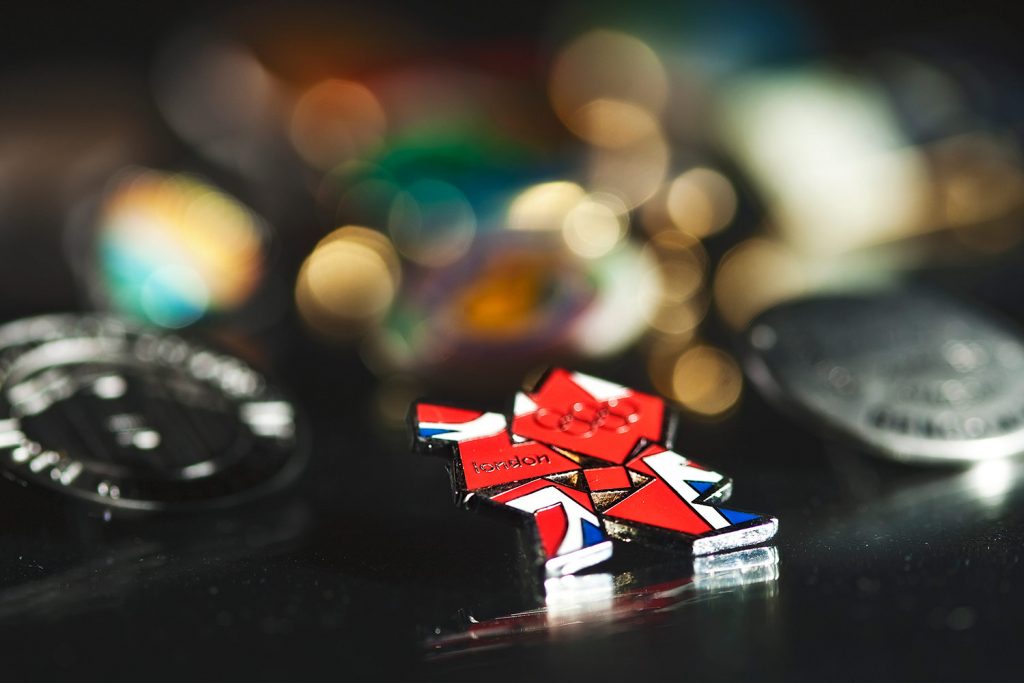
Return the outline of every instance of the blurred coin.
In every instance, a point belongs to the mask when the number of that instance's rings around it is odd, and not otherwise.
[[[1018,332],[982,311],[937,293],[913,290],[850,296],[829,296],[799,300],[777,306],[756,318],[747,331],[748,371],[754,383],[770,398],[854,438],[872,450],[905,462],[953,463],[995,459],[1024,452],[1024,347]]]
[[[105,315],[51,315],[21,320],[0,327],[0,469],[11,479],[47,487],[107,505],[140,509],[154,509],[236,498],[282,485],[298,474],[300,463],[294,408],[260,374],[238,359],[171,335],[164,335]]]

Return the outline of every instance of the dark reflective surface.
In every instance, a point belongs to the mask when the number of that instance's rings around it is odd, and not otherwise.
[[[411,455],[406,436],[375,429],[369,403],[358,399],[370,385],[358,367],[303,347],[288,345],[280,366],[300,389],[315,426],[314,456],[303,482],[288,494],[232,510],[182,516],[114,516],[4,482],[0,542],[0,631],[9,681],[90,674],[111,666],[119,678],[136,675],[160,681],[186,675],[270,678],[385,674],[464,680],[479,676],[513,679],[536,675],[610,678],[675,672],[723,678],[970,676],[977,670],[1013,672],[1021,609],[1021,542],[1024,537],[1024,464],[993,462],[972,470],[922,470],[874,460],[810,436],[748,393],[740,413],[720,426],[685,424],[686,449],[736,477],[736,501],[779,515],[777,578],[748,585],[696,586],[679,559],[626,546],[615,572],[671,569],[638,589],[666,600],[657,608],[616,614],[606,602],[559,603],[553,617],[539,587],[525,582],[515,532],[502,524],[457,510],[450,502],[447,476],[436,460]],[[456,656],[436,656],[437,637],[458,634],[470,617],[485,621],[518,614],[528,625],[500,635],[500,647],[472,647]],[[609,376],[629,381],[626,365]]]
[[[442,463],[410,453],[408,434],[386,430],[375,416],[374,382],[354,354],[325,350],[303,340],[293,319],[248,336],[246,359],[270,370],[308,412],[313,443],[308,471],[292,489],[239,507],[198,513],[149,515],[105,510],[0,479],[0,680],[189,680],[629,680],[972,680],[984,677],[1019,678],[1019,635],[1024,624],[1024,463],[993,463],[977,469],[922,469],[876,460],[820,437],[773,410],[747,387],[738,411],[717,425],[684,421],[679,449],[735,478],[734,503],[779,517],[777,574],[762,581],[702,585],[682,559],[629,546],[617,555],[612,580],[634,571],[639,583],[551,606],[541,587],[526,581],[514,529],[455,508]],[[123,6],[100,17],[85,3],[62,14],[44,3],[22,3],[0,21],[10,69],[101,59],[128,66],[136,91],[167,32],[198,14],[199,2]],[[83,304],[70,267],[59,254],[66,198],[48,191],[36,201],[47,212],[7,218],[17,230],[0,234],[0,322]],[[933,27],[984,54],[970,17],[983,10],[1016,46],[1017,19],[1009,4],[960,0],[938,8],[844,1],[819,7],[829,46],[854,56],[895,36]],[[546,3],[490,4],[460,0],[443,12],[427,2],[413,16],[440,35],[486,40],[502,33],[536,33],[545,25]],[[982,265],[920,273],[921,279],[987,303],[1019,324],[1024,323],[1024,253],[1018,248]],[[317,225],[307,209],[277,206],[291,195],[277,183],[258,197],[260,208],[295,230],[281,241],[282,260],[297,267]],[[500,647],[454,647],[452,656],[437,656],[438,639],[456,642],[472,629],[469,617],[486,622],[517,615],[517,625],[499,633]],[[633,357],[579,369],[648,391],[643,362]],[[2,102],[35,115],[50,106],[51,87],[42,81],[39,102]],[[172,167],[196,163],[178,146],[158,153]],[[65,108],[77,120],[99,101],[89,93]],[[154,105],[135,102],[126,87],[126,106],[156,121]],[[452,373],[444,383],[470,391],[473,378]],[[123,138],[132,128],[100,109]],[[709,340],[725,346],[729,337],[710,324]],[[467,401],[476,397],[431,393],[436,400]],[[495,397],[517,387],[489,387]],[[972,102],[988,102],[984,94],[968,93]]]
[[[473,655],[538,641],[567,641],[592,638],[596,635],[608,636],[669,621],[671,613],[697,602],[727,598],[772,603],[779,574],[779,555],[775,546],[761,546],[702,557],[691,564],[686,558],[661,566],[633,562],[629,569],[616,573],[606,570],[587,574],[563,576],[544,580],[542,603],[534,609],[496,616],[477,613],[471,608],[464,610],[461,621],[448,630],[438,626],[424,639],[431,660],[468,659]]]

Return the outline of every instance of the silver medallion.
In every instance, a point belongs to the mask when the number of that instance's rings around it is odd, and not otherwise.
[[[151,509],[227,500],[275,487],[293,478],[302,467],[294,407],[264,377],[241,360],[175,336],[137,327],[113,317],[100,315],[51,315],[22,320],[0,327],[0,468],[6,476],[112,506]]]
[[[767,396],[861,442],[870,449],[899,460],[926,463],[959,463],[1001,458],[1024,452],[1024,348],[1018,331],[982,311],[934,292],[912,290],[848,296],[825,296],[786,303],[761,314],[747,330],[747,367],[750,378]]]

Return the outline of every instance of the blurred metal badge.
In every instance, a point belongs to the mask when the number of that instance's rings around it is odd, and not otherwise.
[[[100,315],[53,315],[27,319],[0,326],[0,467],[6,476],[112,506],[141,509],[153,509],[233,499],[279,486],[292,479],[302,467],[294,408],[263,377],[241,360],[176,337],[133,326],[119,319]]]
[[[768,397],[858,440],[870,449],[899,460],[919,463],[968,462],[1006,457],[1024,452],[1024,347],[1018,332],[982,311],[934,292],[911,290],[852,296],[830,296],[789,302],[763,313],[749,326],[747,366],[751,379]]]

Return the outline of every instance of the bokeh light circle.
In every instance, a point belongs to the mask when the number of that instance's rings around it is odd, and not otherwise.
[[[377,231],[357,226],[347,226],[336,230],[320,241],[301,266],[296,284],[295,295],[297,308],[304,322],[315,332],[327,338],[342,339],[359,335],[384,316],[396,296],[400,280],[400,266],[397,255],[387,237]]]
[[[252,295],[263,274],[267,234],[263,222],[245,205],[202,180],[189,175],[138,169],[122,173],[113,183],[100,208],[97,219],[98,279],[110,304],[123,313],[163,327],[174,328],[187,326],[208,314],[229,312],[242,306]]]

